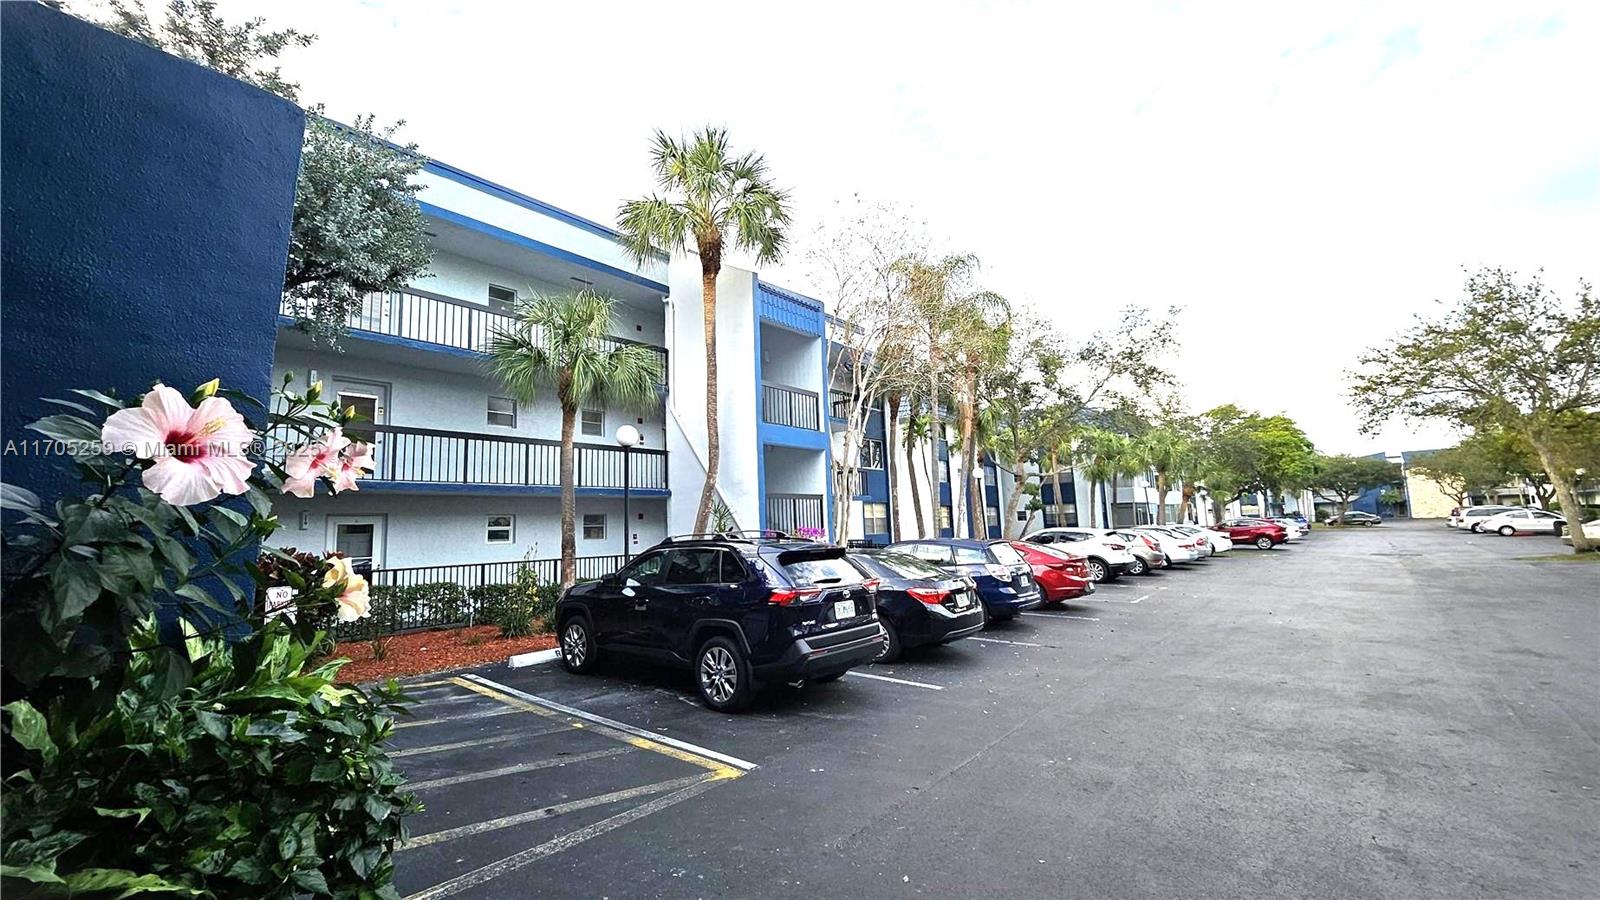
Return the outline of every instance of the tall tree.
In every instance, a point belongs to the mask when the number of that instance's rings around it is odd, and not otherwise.
[[[1228,404],[1210,410],[1198,419],[1196,473],[1210,495],[1216,519],[1224,518],[1227,505],[1251,493],[1274,495],[1282,491],[1307,487],[1314,473],[1315,452],[1311,442],[1293,420],[1281,415],[1265,416]]]
[[[1134,452],[1138,459],[1154,473],[1157,497],[1156,525],[1166,525],[1166,497],[1175,484],[1191,480],[1197,461],[1197,454],[1189,429],[1176,420],[1169,419],[1147,430],[1135,440]]]
[[[1503,458],[1480,437],[1475,436],[1462,441],[1455,446],[1434,451],[1416,458],[1410,465],[1411,471],[1437,485],[1442,492],[1459,506],[1470,506],[1472,496],[1485,494],[1493,488],[1508,483],[1513,477]]]
[[[982,479],[979,418],[991,380],[1004,371],[1012,335],[1010,306],[1006,299],[991,291],[976,291],[956,298],[950,332],[951,360],[956,378],[955,391],[962,458],[963,489],[966,493],[972,537],[988,535]]]
[[[928,521],[932,520],[936,532],[938,496],[936,491],[930,498],[931,509],[928,520],[924,519],[919,482],[916,471],[917,448],[931,444],[933,440],[933,423],[930,415],[921,407],[918,395],[909,389],[905,396],[910,407],[900,439],[906,462],[906,474],[912,499],[914,520],[918,538],[927,537]]]
[[[403,121],[379,129],[371,116],[358,116],[348,127],[323,118],[321,106],[310,106],[307,115],[284,284],[285,307],[316,340],[337,343],[351,317],[360,312],[369,294],[398,290],[424,273],[432,258],[423,217],[415,199],[420,186],[413,180],[426,163],[415,144],[398,146],[392,142]],[[284,79],[276,59],[286,48],[311,46],[316,37],[293,29],[269,30],[261,17],[232,26],[220,17],[212,0],[171,0],[159,21],[152,20],[142,1],[109,0],[109,17],[96,25],[262,88],[293,102],[299,102],[299,85]]]
[[[493,333],[488,350],[488,368],[514,398],[530,404],[541,387],[553,388],[562,415],[559,469],[561,493],[561,585],[569,586],[575,581],[575,422],[583,407],[616,407],[642,411],[659,402],[655,387],[663,377],[658,356],[644,345],[618,341],[610,337],[615,328],[614,300],[590,291],[575,294],[537,295],[518,304],[511,329]]]
[[[1338,502],[1340,516],[1347,512],[1350,502],[1365,491],[1381,488],[1400,481],[1401,471],[1399,466],[1382,458],[1339,455],[1317,457],[1314,463],[1315,470],[1309,485],[1313,490]]]
[[[896,268],[904,279],[911,312],[911,324],[924,351],[920,355],[924,403],[928,410],[931,437],[925,446],[930,502],[934,509],[936,529],[939,504],[939,472],[937,464],[937,442],[942,434],[951,396],[948,346],[957,320],[967,313],[960,309],[957,298],[963,293],[978,265],[976,256],[956,254],[933,260],[919,254],[905,257],[895,263]],[[952,506],[956,501],[960,487],[952,483]]]
[[[1089,481],[1090,523],[1098,521],[1098,527],[1108,528],[1115,527],[1115,481],[1133,468],[1132,455],[1132,439],[1118,431],[1105,428],[1091,427],[1083,430],[1074,449],[1074,455],[1080,462],[1085,479]]]
[[[1369,350],[1352,376],[1351,396],[1370,429],[1395,415],[1416,419],[1439,419],[1470,428],[1500,427],[1518,436],[1532,448],[1553,484],[1562,509],[1574,520],[1582,516],[1575,486],[1577,448],[1565,436],[1573,418],[1600,408],[1600,306],[1587,283],[1580,283],[1574,297],[1566,301],[1544,285],[1539,274],[1520,282],[1512,272],[1493,268],[1468,274],[1463,297],[1433,318],[1418,317],[1412,326],[1389,343]],[[1580,552],[1594,548],[1580,527],[1571,528],[1573,547]]]
[[[725,248],[754,253],[756,265],[775,263],[784,253],[789,216],[789,196],[770,179],[764,157],[757,153],[733,154],[724,129],[707,127],[687,138],[674,139],[658,129],[651,144],[652,166],[660,193],[621,204],[618,223],[626,248],[640,264],[660,252],[682,252],[693,242],[701,267],[707,443],[707,470],[692,530],[703,533],[714,509],[720,461],[717,349],[717,279],[721,271]]]

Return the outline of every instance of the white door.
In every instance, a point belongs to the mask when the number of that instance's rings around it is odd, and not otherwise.
[[[326,539],[326,550],[340,552],[350,559],[354,569],[364,574],[384,566],[385,520],[383,516],[329,516]]]

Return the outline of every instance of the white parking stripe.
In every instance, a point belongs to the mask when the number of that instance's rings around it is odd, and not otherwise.
[[[716,785],[717,779],[713,777],[660,797],[581,829],[561,836],[409,896],[406,900],[433,900],[454,895],[584,842],[695,796]]]
[[[852,670],[845,673],[850,676],[922,688],[939,691],[944,690],[941,686],[909,680],[871,674]]]
[[[1100,621],[1099,617],[1091,617],[1060,613],[1043,613],[1023,612],[1021,615],[1043,618],[1060,619],[1068,619],[1090,621]]]
[[[437,717],[431,719],[400,722],[395,725],[396,729],[415,727],[447,722],[490,717],[509,714],[518,711],[503,705],[467,713]]]
[[[513,732],[476,739],[389,751],[388,755],[391,759],[431,753],[478,747],[521,740],[571,730],[569,725],[556,725],[548,728],[533,730],[524,729]]]
[[[712,772],[699,775],[693,775],[669,781],[643,785],[583,799],[574,800],[537,809],[422,835],[414,835],[398,849],[403,851],[485,832],[529,823],[572,812],[643,796],[677,790],[717,778]]]
[[[971,637],[966,639],[980,642],[1032,647],[1047,647],[1048,645],[1018,641],[1013,641],[991,638]]]
[[[747,772],[758,767],[753,763],[638,727],[626,724],[518,690],[468,672],[461,677],[503,694],[558,712],[581,719],[717,761]]]
[[[563,766],[567,764],[616,756],[633,751],[631,747],[615,747],[607,749],[525,762],[499,768],[415,782],[406,783],[406,789],[415,791],[454,785],[519,773]]]

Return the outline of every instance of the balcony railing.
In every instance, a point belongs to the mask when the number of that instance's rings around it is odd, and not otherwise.
[[[762,420],[768,423],[818,431],[821,427],[820,410],[820,398],[816,393],[799,388],[762,383]]]
[[[516,320],[511,316],[484,306],[416,289],[406,289],[392,292],[377,292],[367,295],[360,310],[346,319],[346,326],[351,329],[428,344],[484,353],[495,333],[512,329]],[[663,348],[642,344],[657,354],[663,379],[667,370],[667,351]],[[605,343],[614,346],[639,343],[623,338],[610,336]],[[291,303],[285,299],[280,311],[287,316],[297,315]]]
[[[850,393],[845,391],[830,390],[829,394],[830,408],[830,418],[845,419],[849,417],[851,408],[852,400]]]
[[[768,494],[766,502],[767,516],[766,528],[794,534],[802,528],[808,528],[825,531],[823,499],[820,495],[788,494]]]
[[[375,465],[371,480],[412,483],[527,486],[560,486],[560,441],[367,423],[346,427],[348,436],[373,443]],[[624,488],[624,452],[616,446],[575,444],[575,485],[581,488]],[[627,473],[631,489],[667,489],[667,453],[656,449],[633,449],[629,454]]]

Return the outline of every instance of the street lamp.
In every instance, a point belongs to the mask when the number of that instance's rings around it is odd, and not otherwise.
[[[631,556],[631,515],[630,504],[631,450],[642,442],[642,436],[637,428],[630,424],[624,424],[617,429],[615,435],[616,443],[622,448],[624,464],[623,469],[624,513],[623,532],[624,546],[623,555],[625,564]]]
[[[971,475],[973,482],[972,490],[968,493],[969,505],[973,506],[969,514],[969,519],[972,529],[972,539],[984,539],[988,538],[987,515],[987,500],[984,482],[985,474],[981,463],[973,468]],[[978,503],[971,503],[975,494]]]

